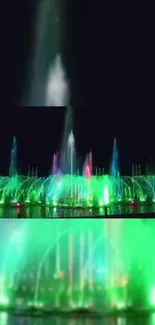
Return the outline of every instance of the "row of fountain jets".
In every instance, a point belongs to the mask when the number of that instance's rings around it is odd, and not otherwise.
[[[53,155],[53,161],[52,165],[51,174],[55,175],[59,173],[68,174],[79,174],[79,170],[76,170],[75,151],[75,140],[74,135],[72,130],[69,134],[67,142],[67,147],[64,151],[64,154],[60,155],[57,153]],[[12,144],[11,155],[10,167],[9,172],[10,177],[14,176],[18,174],[18,159],[17,140],[15,136],[14,136]],[[112,159],[110,171],[110,175],[116,178],[120,176],[119,163],[119,159],[117,143],[117,138],[114,139]],[[83,169],[83,173],[86,178],[90,178],[93,174],[93,162],[92,151],[86,157]],[[132,176],[136,176],[141,175],[141,165],[137,166],[132,165]],[[38,176],[38,168],[32,168],[28,167],[28,176]],[[104,169],[96,168],[95,171],[95,175],[104,175]],[[147,167],[147,175],[148,173],[148,164]]]
[[[73,131],[71,131],[68,136],[67,143],[67,147],[60,156],[59,153],[57,153],[53,155],[53,160],[51,174],[55,175],[59,173],[68,174],[72,175],[77,174],[79,175],[79,170],[76,169],[75,148],[75,140],[74,136]],[[12,145],[11,154],[11,159],[10,164],[9,175],[10,177],[14,176],[18,174],[18,159],[17,140],[15,136],[14,136]],[[115,137],[114,141],[113,150],[113,154],[110,172],[111,175],[115,177],[119,177],[120,175],[119,169],[118,154],[117,141]],[[93,165],[92,152],[91,152],[87,154],[84,165],[83,170],[83,174],[84,174],[86,178],[90,178],[93,174]],[[38,171],[37,166],[35,169],[29,167],[28,172],[29,176],[34,176],[34,175],[38,176]],[[96,167],[96,174],[100,175],[104,173],[104,169],[97,169]]]

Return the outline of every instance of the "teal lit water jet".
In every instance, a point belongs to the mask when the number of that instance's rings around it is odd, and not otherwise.
[[[13,138],[11,153],[10,167],[9,172],[10,177],[16,176],[18,172],[17,165],[17,141],[15,135]]]
[[[116,138],[114,139],[113,150],[112,160],[111,167],[111,175],[115,177],[119,177],[120,176],[119,165],[119,158],[117,144],[117,140]]]

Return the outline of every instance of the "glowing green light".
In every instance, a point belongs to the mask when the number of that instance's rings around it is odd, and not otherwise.
[[[107,308],[123,309],[130,305],[132,307],[140,308],[143,304],[144,307],[155,306],[155,263],[154,254],[155,240],[154,232],[155,226],[154,219],[145,220],[143,219],[113,218],[89,219],[77,220],[72,218],[64,220],[60,219],[56,220],[11,220],[11,230],[7,223],[5,235],[3,224],[4,220],[0,225],[0,235],[3,240],[3,245],[0,246],[1,267],[0,288],[0,306],[11,305],[35,306],[39,308],[49,306],[63,307],[63,304],[69,308],[74,305],[77,306],[87,307],[93,304],[96,309],[100,303],[107,301]],[[21,248],[21,254],[17,253],[18,248]]]
[[[9,300],[8,297],[4,296],[0,296],[0,305],[1,305],[5,306],[3,305],[7,306],[9,304]]]
[[[57,185],[58,188],[61,188],[63,184],[62,182],[59,182]]]
[[[124,301],[120,301],[116,303],[118,304],[116,305],[119,311],[120,310],[121,310],[125,308],[126,306],[126,305]]]
[[[12,244],[16,244],[14,245],[19,244],[23,241],[24,235],[23,229],[22,232],[20,229],[19,231],[15,231],[12,233],[11,240]]]
[[[150,300],[151,304],[151,305],[155,306],[155,287],[153,287],[151,291],[151,298],[150,296],[151,300],[150,298],[151,302]]]
[[[108,205],[110,202],[110,197],[109,190],[108,186],[105,186],[104,189],[104,201],[105,205]]]
[[[99,205],[101,206],[105,205],[104,204],[103,200],[100,200]]]
[[[56,175],[52,175],[47,178],[39,178],[32,176],[27,177],[19,175],[15,177],[0,177],[0,205],[13,205],[18,202],[21,207],[29,205],[39,204],[41,205],[65,207],[90,207],[88,206],[97,207],[108,205],[111,203],[118,203],[122,204],[133,201],[137,202],[144,202],[155,203],[155,175],[135,176],[130,177],[128,176],[116,177],[109,175],[105,175],[97,174],[97,176],[93,175],[88,179],[84,176],[80,176],[79,174],[68,175],[68,174],[63,175],[61,174],[58,182]]]

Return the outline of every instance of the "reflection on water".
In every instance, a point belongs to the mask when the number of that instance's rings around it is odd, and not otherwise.
[[[3,218],[15,218],[19,213],[22,217],[31,218],[40,218],[71,217],[91,217],[96,216],[96,217],[105,215],[105,211],[103,207],[98,209],[94,208],[78,209],[71,209],[55,208],[36,206],[32,206],[30,207],[13,208],[0,208],[0,217]],[[107,214],[109,215],[122,214],[120,215],[132,214],[137,213],[135,214],[144,213],[154,213],[155,211],[155,204],[149,205],[144,205],[146,204],[137,206],[127,205],[116,205],[109,207],[108,206]]]
[[[132,317],[133,316],[127,317],[120,317],[116,318],[114,317],[110,317],[102,319],[71,319],[55,317],[45,318],[37,318],[19,317],[13,316],[9,314],[3,312],[1,313],[0,314],[0,325],[155,325],[155,314],[151,314],[150,316]]]

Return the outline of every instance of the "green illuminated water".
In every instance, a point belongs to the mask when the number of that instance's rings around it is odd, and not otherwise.
[[[77,309],[81,307],[86,307],[89,311],[92,308],[98,311],[110,311],[114,309],[121,311],[127,308],[155,308],[155,261],[154,257],[155,239],[155,223],[154,219],[116,219],[62,219],[44,220],[36,219],[28,220],[24,219],[0,220],[0,235],[1,239],[0,254],[0,307],[14,306],[17,308],[27,308],[31,306],[52,309],[57,307],[60,310]]]
[[[38,170],[33,168],[29,170],[27,176],[17,174],[17,144],[15,136],[14,139],[11,153],[10,174],[9,178],[0,176],[0,206],[4,207],[19,206],[29,207],[36,206],[53,208],[87,209],[91,208],[100,209],[106,206],[111,213],[115,210],[120,210],[125,214],[125,206],[129,210],[133,209],[138,211],[142,210],[149,212],[152,205],[151,211],[153,211],[153,205],[155,202],[155,174],[142,175],[140,166],[136,166],[132,168],[132,176],[120,176],[118,158],[117,139],[114,140],[113,153],[112,157],[111,170],[110,174],[105,174],[103,169],[96,169],[93,174],[93,161],[92,152],[87,154],[83,168],[79,171],[76,159],[76,151],[75,138],[72,129],[73,125],[72,120],[72,110],[69,106],[67,110],[61,152],[54,154],[51,172],[48,177],[38,177]]]
[[[76,208],[81,207],[100,207],[116,203],[128,203],[134,201],[138,204],[151,203],[155,202],[155,175],[138,176],[128,177],[122,177],[116,178],[110,175],[91,176],[90,178],[73,174],[67,175],[57,174],[55,175],[51,175],[47,178],[43,178],[35,176],[24,176],[16,175],[12,177],[0,177],[0,205],[12,204],[13,205],[19,203],[26,205],[37,204],[44,204],[53,207],[72,207]]]

